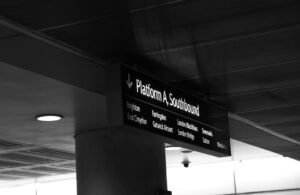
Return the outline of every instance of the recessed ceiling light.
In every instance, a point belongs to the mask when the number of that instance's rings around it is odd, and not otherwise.
[[[169,146],[165,148],[167,149],[166,150],[170,151],[174,151],[182,149],[181,147]]]
[[[54,114],[44,114],[42,115],[35,116],[37,117],[35,118],[39,121],[47,122],[58,121],[62,119],[63,117],[62,115]]]

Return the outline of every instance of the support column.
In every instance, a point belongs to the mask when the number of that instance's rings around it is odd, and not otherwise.
[[[126,129],[119,129],[109,128],[79,133],[76,137],[76,149],[77,171],[77,183],[78,195],[156,195],[158,190],[167,190],[165,153],[164,143],[159,140],[153,138],[146,133],[133,131]]]

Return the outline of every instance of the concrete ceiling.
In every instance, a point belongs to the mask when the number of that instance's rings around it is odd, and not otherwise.
[[[117,61],[122,61],[149,75],[225,107],[232,113],[230,120],[231,137],[299,160],[300,156],[300,100],[300,38],[300,2],[296,0],[251,0],[247,1],[231,0],[226,1],[214,0],[195,1],[191,0],[138,1],[134,0],[122,1],[73,1],[69,0],[51,1],[31,1],[11,0],[0,2],[0,12],[3,17],[0,20],[0,78],[1,84],[0,139],[19,142],[31,145],[54,148],[62,151],[73,152],[73,137],[75,130],[98,128],[106,124],[105,111],[106,67]],[[34,120],[34,116],[42,112],[59,112],[66,116],[64,120],[50,127]]]
[[[87,90],[23,69],[0,62],[0,104],[1,104],[0,117],[0,180],[12,181],[61,174],[71,173],[75,171],[75,143],[74,141],[75,129],[93,129],[105,126],[107,122],[106,117],[106,100],[103,95],[91,92]],[[42,122],[35,120],[37,115],[51,113],[63,115],[63,120],[56,122]]]
[[[106,101],[104,96],[96,93],[92,93],[88,91],[35,73],[6,64],[0,62],[0,85],[1,107],[0,114],[1,118],[0,123],[0,133],[2,139],[12,140],[23,143],[58,148],[74,152],[74,139],[75,129],[90,129],[102,127],[106,124]],[[35,117],[41,114],[47,114],[49,113],[60,114],[64,116],[63,120],[53,123],[45,123],[37,121]]]

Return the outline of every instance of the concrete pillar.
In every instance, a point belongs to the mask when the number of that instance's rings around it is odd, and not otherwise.
[[[78,195],[156,195],[158,190],[167,190],[165,152],[163,142],[151,137],[147,133],[122,129],[107,128],[79,133],[76,138],[77,179]]]

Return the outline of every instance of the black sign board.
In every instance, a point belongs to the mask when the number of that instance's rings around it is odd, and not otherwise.
[[[121,75],[122,105],[122,116],[124,124],[148,131],[165,137],[171,140],[175,140],[179,143],[183,143],[185,147],[188,146],[194,146],[191,148],[201,151],[212,151],[215,156],[226,156],[230,155],[230,148],[227,113],[226,111],[216,106],[179,90],[171,86],[158,81],[125,66],[121,66],[119,70]]]

